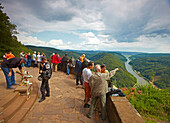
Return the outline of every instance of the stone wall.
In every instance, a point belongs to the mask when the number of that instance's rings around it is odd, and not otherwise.
[[[144,119],[143,119],[133,106],[131,104],[126,97],[113,97],[111,96],[107,98],[107,106],[106,104],[107,112],[109,120],[110,123],[145,123]]]

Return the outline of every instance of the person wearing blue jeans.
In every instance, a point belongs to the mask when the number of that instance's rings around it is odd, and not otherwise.
[[[11,86],[14,85],[19,85],[15,83],[15,75],[13,69],[12,71],[12,75],[10,76],[8,76],[9,72],[9,68],[5,68],[1,67],[1,68],[3,71],[6,78],[7,88],[8,89],[13,89],[15,88]]]
[[[81,72],[81,62],[82,58],[80,56],[79,58],[76,62],[75,69],[76,74],[77,72],[76,85],[77,87],[79,85],[78,81],[80,80],[81,85],[83,85],[83,82]]]
[[[28,59],[28,60],[27,64],[28,62],[27,66],[30,67],[31,65],[31,59]]]
[[[67,65],[67,75],[69,75],[70,71],[69,65]]]
[[[80,80],[80,84],[83,85],[83,81],[81,73],[79,73],[81,72],[77,73],[76,84],[77,85],[79,85],[78,81]]]

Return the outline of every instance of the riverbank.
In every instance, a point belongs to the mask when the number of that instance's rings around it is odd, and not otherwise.
[[[140,85],[145,85],[149,83],[144,79],[144,78],[139,76],[132,68],[132,66],[128,63],[132,60],[128,59],[130,58],[126,56],[127,61],[125,62],[125,66],[126,70],[134,76],[137,80],[137,84]]]

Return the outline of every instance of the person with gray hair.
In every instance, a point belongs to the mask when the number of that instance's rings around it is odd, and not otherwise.
[[[96,102],[99,97],[101,102],[102,116],[102,120],[105,120],[106,118],[106,94],[108,91],[108,87],[107,80],[108,80],[113,76],[115,75],[116,71],[120,70],[117,68],[113,70],[108,73],[101,73],[101,68],[99,64],[98,63],[95,67],[95,74],[92,75],[89,80],[89,84],[91,89],[91,103],[89,111],[87,115],[88,118],[91,118],[92,116],[95,105]]]

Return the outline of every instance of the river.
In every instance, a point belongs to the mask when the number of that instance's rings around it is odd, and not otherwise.
[[[132,68],[129,64],[130,60],[127,56],[126,58],[127,60],[125,63],[126,70],[130,73],[135,77],[137,78],[137,84],[140,85],[144,85],[148,84],[148,82],[137,74],[137,73],[134,72]]]

